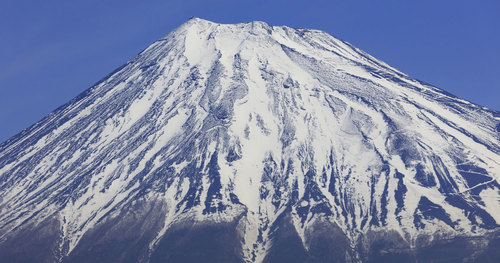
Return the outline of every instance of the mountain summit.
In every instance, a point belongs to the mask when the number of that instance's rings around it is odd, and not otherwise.
[[[5,262],[424,262],[496,261],[500,259],[500,113],[471,103],[406,75],[349,44],[322,31],[271,26],[262,22],[226,25],[193,18],[147,48],[136,57],[96,84],[34,125],[0,145],[0,261]]]

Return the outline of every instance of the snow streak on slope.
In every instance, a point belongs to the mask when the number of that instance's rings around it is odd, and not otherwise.
[[[68,256],[86,233],[108,218],[116,217],[122,207],[140,198],[164,203],[162,228],[148,246],[152,251],[170,227],[183,220],[229,222],[242,215],[238,228],[243,237],[243,253],[247,262],[261,262],[272,245],[272,226],[285,211],[291,211],[294,226],[305,245],[305,231],[319,218],[324,218],[340,227],[353,243],[367,230],[395,230],[412,244],[422,234],[451,236],[465,235],[478,236],[497,228],[500,223],[500,114],[470,103],[409,77],[348,44],[321,31],[270,26],[261,22],[232,25],[222,25],[199,19],[192,19],[145,50],[135,58],[91,88],[38,123],[0,146],[0,237],[5,240],[12,231],[56,215],[61,227],[60,254]]]

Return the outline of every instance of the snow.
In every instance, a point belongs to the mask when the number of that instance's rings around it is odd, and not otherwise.
[[[460,113],[448,104],[440,103],[437,98],[446,99],[458,105],[467,101],[450,97],[433,87],[425,86],[346,43],[320,31],[273,27],[261,22],[232,25],[215,24],[201,19],[193,19],[146,49],[122,69],[93,88],[87,97],[73,102],[37,125],[23,137],[9,142],[0,149],[0,178],[6,178],[0,184],[0,233],[6,233],[20,226],[28,217],[41,222],[47,214],[57,213],[61,221],[62,240],[58,247],[69,246],[68,254],[75,248],[83,235],[128,203],[142,190],[148,201],[161,200],[165,208],[160,229],[148,246],[152,251],[170,227],[183,220],[229,222],[247,210],[237,227],[243,234],[243,253],[250,262],[261,262],[272,243],[271,225],[291,205],[293,224],[305,245],[305,231],[325,214],[311,212],[302,218],[296,207],[319,206],[323,200],[331,206],[328,220],[338,225],[354,242],[359,233],[374,228],[398,231],[404,238],[415,239],[423,232],[432,234],[441,229],[452,236],[461,234],[480,235],[487,232],[467,218],[463,210],[448,203],[445,198],[452,195],[468,196],[472,190],[456,167],[458,158],[485,170],[492,179],[473,188],[486,188],[477,195],[482,202],[467,199],[500,222],[500,190],[492,183],[500,180],[499,138],[494,128],[499,122],[490,112],[471,104]],[[207,174],[207,162],[217,152],[222,198],[214,201],[226,205],[225,209],[212,214],[203,213],[211,182]],[[425,219],[426,229],[417,229],[412,220],[422,196],[440,205],[458,227],[452,227],[437,219]],[[443,193],[435,171],[446,172],[459,189],[455,192]],[[418,163],[437,180],[437,186],[424,186],[415,177]],[[405,175],[402,181],[406,188],[403,209],[396,215],[398,204],[395,196],[399,182],[395,171]],[[386,226],[362,226],[362,222],[382,217],[382,208],[387,209]],[[200,204],[192,207],[185,201],[192,188]],[[308,199],[308,184],[316,185],[321,191]],[[231,148],[237,146],[239,159],[226,158]],[[220,106],[227,110],[227,116],[218,116],[216,110]],[[434,164],[430,159],[437,155],[444,164]],[[265,162],[275,163],[269,176]],[[235,57],[240,57],[243,68],[235,67]],[[241,204],[233,204],[229,194],[234,194]],[[314,178],[305,178],[308,170],[315,171]],[[242,94],[231,94],[239,86]],[[72,190],[63,196],[59,195],[68,188]],[[199,181],[192,179],[199,174],[203,175]],[[374,77],[375,72],[389,77]],[[381,169],[389,167],[387,176]],[[381,203],[385,191],[387,202]],[[335,181],[333,192],[328,186]],[[295,192],[298,200],[291,200]]]

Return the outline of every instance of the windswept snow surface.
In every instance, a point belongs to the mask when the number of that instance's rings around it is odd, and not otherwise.
[[[0,242],[7,240],[19,229],[39,224],[49,217],[56,217],[60,226],[59,261],[71,254],[86,233],[109,218],[116,218],[124,207],[138,199],[163,203],[161,228],[148,243],[149,250],[153,251],[169,228],[184,220],[219,222],[230,222],[239,217],[238,230],[241,234],[243,259],[247,262],[261,262],[272,245],[272,226],[283,213],[291,213],[294,229],[307,247],[307,228],[321,218],[337,225],[353,244],[367,231],[395,231],[414,247],[419,236],[480,236],[498,229],[500,222],[500,113],[475,105],[408,76],[343,41],[317,30],[270,26],[262,22],[226,25],[194,18],[154,43],[133,59],[97,84],[31,127],[0,145]]]

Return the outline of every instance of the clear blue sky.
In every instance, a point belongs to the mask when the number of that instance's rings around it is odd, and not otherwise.
[[[129,1],[101,0],[71,1],[56,0],[32,1],[3,1],[0,11],[0,141],[4,141],[42,118],[56,108],[66,102],[133,57],[150,44],[193,16],[221,23],[234,23],[258,20],[271,24],[320,29],[351,43],[415,78],[425,81],[465,99],[496,110],[500,110],[500,1],[465,1],[459,0],[451,1],[421,0],[417,1],[359,0],[328,1],[324,0],[293,1],[269,0],[232,0],[162,0]]]

